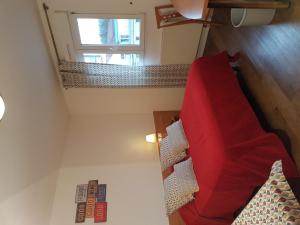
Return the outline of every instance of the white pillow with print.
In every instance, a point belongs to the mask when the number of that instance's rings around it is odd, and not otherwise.
[[[174,172],[164,180],[165,198],[165,200],[167,215],[170,215],[180,208],[188,203],[194,199],[193,195],[191,194],[187,195],[183,195],[180,191],[179,187],[179,183]]]
[[[282,165],[282,161],[277,161],[273,164],[270,175],[268,179],[235,220],[232,225],[238,225],[242,224],[253,225],[265,224],[296,225],[300,225],[300,205],[289,184],[283,172]]]
[[[189,148],[189,145],[183,128],[182,121],[180,120],[175,122],[166,128],[168,134],[169,144],[170,149],[178,154],[183,151],[184,151]]]
[[[166,170],[168,167],[172,166],[178,162],[182,160],[186,157],[186,153],[185,151],[178,153],[177,152],[172,150],[169,146],[169,139],[167,136],[160,141],[160,159],[162,171]]]
[[[192,159],[190,158],[175,165],[174,166],[174,172],[178,181],[179,185],[180,192],[185,195],[192,194],[199,191],[199,188],[197,180],[194,172],[193,167]]]

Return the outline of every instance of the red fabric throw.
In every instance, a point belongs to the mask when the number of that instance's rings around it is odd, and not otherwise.
[[[193,202],[180,209],[180,213],[187,225],[228,225],[233,221],[233,213],[240,207],[245,204],[255,187],[262,185],[268,178],[272,164],[277,160],[282,160],[285,175],[289,178],[299,176],[295,165],[287,153],[278,137],[273,134],[265,132],[261,127],[251,107],[242,92],[233,70],[230,66],[227,53],[224,52],[215,56],[205,57],[196,60],[191,66],[181,113],[181,117],[186,135],[190,145],[189,154],[192,158],[194,169],[200,189]]]

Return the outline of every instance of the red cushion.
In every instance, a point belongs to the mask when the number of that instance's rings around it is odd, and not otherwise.
[[[272,163],[279,159],[283,159],[284,170],[287,177],[299,176],[297,170],[277,136],[264,132],[247,100],[243,94],[233,71],[229,65],[227,53],[224,52],[215,56],[199,58],[191,66],[181,113],[181,117],[186,135],[190,145],[189,154],[193,160],[194,169],[200,189],[196,196],[195,201],[180,210],[181,214],[187,225],[192,225],[204,218],[208,221],[197,224],[210,224],[219,223],[230,224],[233,219],[233,212],[246,202],[255,187],[263,184],[268,177]],[[194,213],[190,213],[192,207]]]

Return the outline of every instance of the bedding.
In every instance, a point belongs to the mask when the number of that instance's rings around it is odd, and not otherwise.
[[[245,204],[255,187],[262,186],[268,177],[270,169],[274,161],[282,160],[284,173],[287,178],[299,176],[297,169],[278,137],[271,133],[266,133],[261,127],[251,107],[242,92],[229,62],[228,54],[224,52],[217,55],[200,58],[193,63],[190,70],[183,103],[180,116],[189,145],[188,154],[192,159],[196,178],[200,188],[199,192],[195,193],[195,199],[180,209],[180,214],[187,225],[224,225],[231,224],[234,219],[234,212],[240,207]]]
[[[188,142],[185,135],[183,126],[181,120],[178,120],[166,128],[168,136],[169,146],[174,152],[179,153],[186,150],[189,146]]]
[[[193,194],[191,193],[186,194],[188,193],[181,192],[181,190],[179,187],[180,184],[177,178],[175,173],[173,172],[172,174],[167,177],[164,181],[165,201],[167,215],[170,215],[178,209],[194,199]]]
[[[194,194],[194,193],[199,191],[199,187],[194,173],[193,168],[192,159],[190,158],[186,160],[174,165],[174,172],[176,176],[177,180],[179,184],[179,188],[181,191],[181,193],[190,194]]]
[[[169,140],[168,136],[167,136],[160,141],[160,159],[161,167],[162,171],[164,171],[171,166],[172,166],[176,163],[184,159],[187,155],[185,150],[181,152],[177,153],[177,152],[172,150],[169,145]]]

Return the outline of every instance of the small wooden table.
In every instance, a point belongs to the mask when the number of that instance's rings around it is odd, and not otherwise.
[[[248,8],[271,9],[281,9],[290,7],[290,0],[171,0],[176,10],[182,15],[187,18],[192,19],[205,19],[210,8]]]

